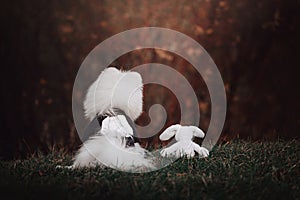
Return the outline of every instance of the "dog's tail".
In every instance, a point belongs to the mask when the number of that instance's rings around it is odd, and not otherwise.
[[[106,69],[102,72],[94,83],[89,87],[84,103],[84,107],[85,115],[90,121],[94,119],[97,115],[103,115],[113,113],[114,109],[118,109],[122,110],[134,121],[142,112],[142,100],[143,96],[142,91],[142,79],[140,74],[136,72],[126,71],[121,71],[115,68],[111,67]]]

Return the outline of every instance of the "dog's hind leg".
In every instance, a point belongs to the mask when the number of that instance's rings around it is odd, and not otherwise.
[[[95,166],[96,160],[95,155],[93,155],[93,152],[84,145],[80,148],[80,149],[77,155],[75,156],[73,164],[74,167],[88,167]]]

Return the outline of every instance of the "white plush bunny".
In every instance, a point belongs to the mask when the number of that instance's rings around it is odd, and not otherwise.
[[[192,141],[193,137],[198,137],[203,138],[205,134],[202,130],[195,126],[182,126],[178,124],[177,125],[173,125],[168,128],[159,136],[160,140],[164,141],[168,140],[175,135],[175,139],[177,142],[168,147],[164,149],[160,152],[162,156],[174,156],[178,158],[183,156],[185,155],[189,158],[194,157],[195,153],[195,150],[199,155],[201,157],[206,157],[209,155],[209,151],[205,148],[200,146]]]

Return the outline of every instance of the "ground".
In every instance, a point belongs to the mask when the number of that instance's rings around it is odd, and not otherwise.
[[[255,142],[237,140],[216,146],[209,157],[204,159],[194,158],[189,160],[185,158],[179,159],[174,163],[158,171],[141,174],[136,174],[121,172],[111,169],[97,167],[93,169],[70,170],[66,169],[56,169],[55,166],[59,164],[70,164],[71,155],[56,150],[47,155],[35,155],[25,160],[0,161],[0,180],[1,196],[19,199],[120,199],[215,199],[300,199],[300,140],[289,141]]]

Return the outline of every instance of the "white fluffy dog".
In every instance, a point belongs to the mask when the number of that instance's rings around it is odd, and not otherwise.
[[[121,71],[115,68],[107,68],[102,72],[94,83],[89,87],[84,104],[85,116],[92,122],[99,122],[100,129],[93,134],[88,140],[84,142],[82,146],[76,154],[72,167],[79,167],[103,165],[125,171],[129,171],[139,169],[143,170],[153,168],[150,152],[140,147],[138,143],[134,143],[133,137],[136,133],[133,121],[137,119],[142,112],[143,100],[142,88],[143,89],[142,79],[139,73],[127,71]]]

